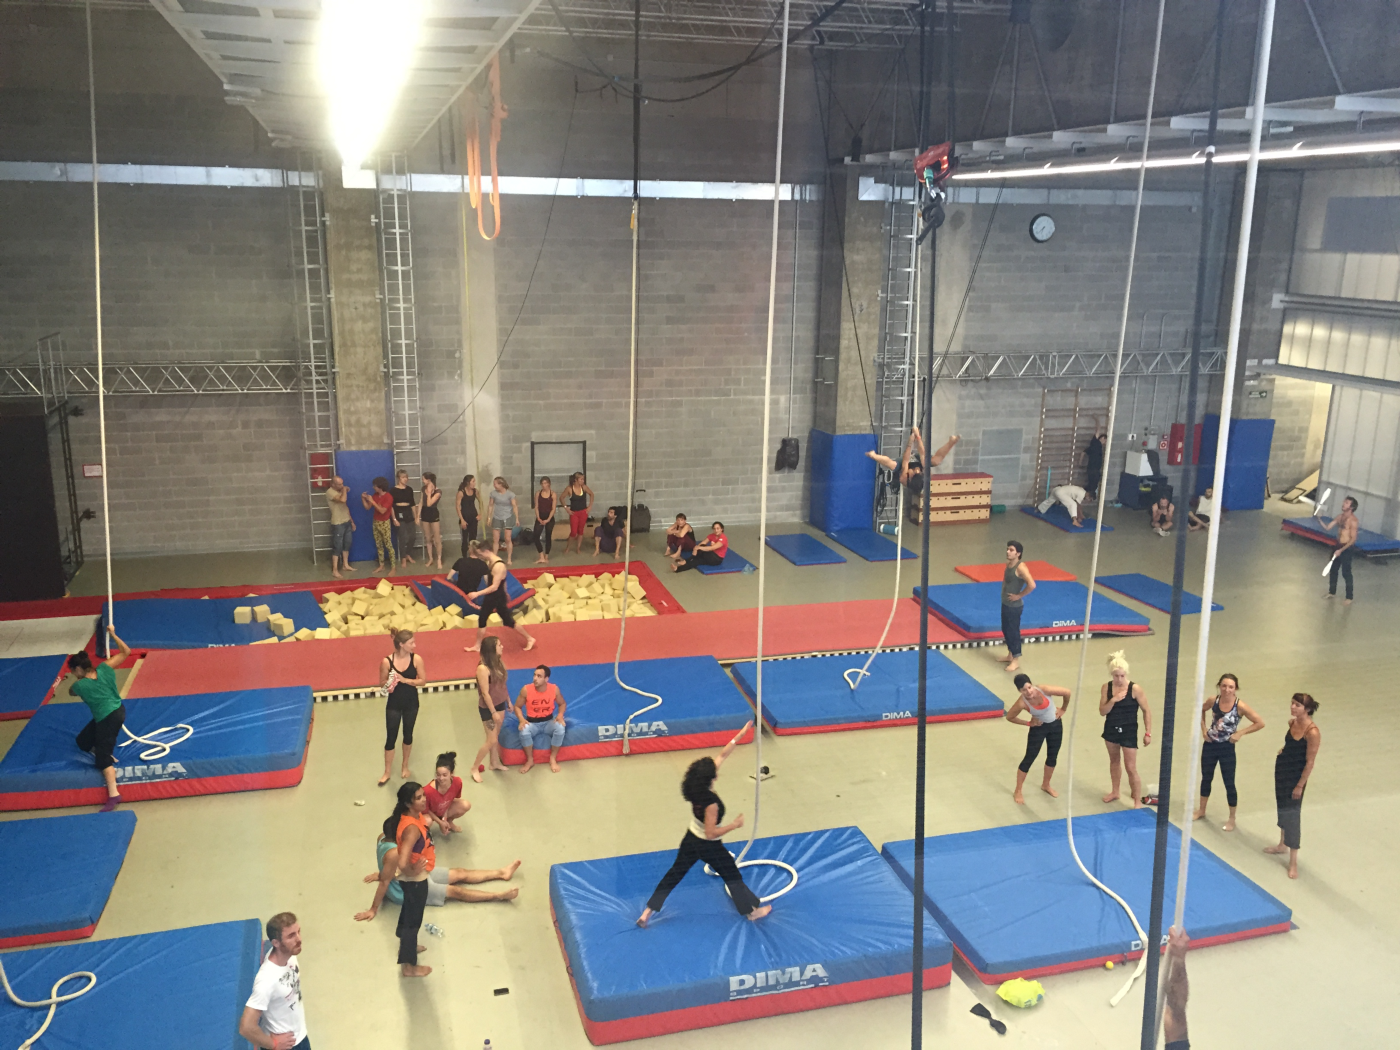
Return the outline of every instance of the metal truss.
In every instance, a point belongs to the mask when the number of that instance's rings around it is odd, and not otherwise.
[[[942,379],[974,380],[1062,379],[1113,378],[1116,350],[1098,351],[1047,351],[1016,353],[946,354],[935,361],[933,374]],[[1180,376],[1189,373],[1191,351],[1187,349],[1124,350],[1122,376]],[[1202,350],[1201,374],[1223,374],[1226,354],[1224,348]]]
[[[108,363],[104,366],[105,391],[109,395],[134,395],[289,394],[301,390],[301,366],[294,359],[240,362]],[[0,398],[51,398],[54,378],[38,365],[0,365]],[[98,390],[96,364],[65,363],[61,369],[66,397],[96,395]]]
[[[645,0],[642,7],[642,34],[645,41],[725,43],[751,45],[765,39],[781,20],[782,0]],[[813,42],[820,47],[875,49],[900,48],[919,32],[917,3],[906,0],[850,0],[821,25]],[[521,28],[521,32],[561,35],[568,29],[581,36],[631,40],[633,35],[634,0],[558,0],[565,24],[561,24],[550,4],[541,4]],[[955,13],[962,15],[1008,15],[1010,0],[954,0]],[[791,21],[794,30],[811,22],[830,5],[828,0],[792,0]],[[934,29],[940,32],[945,4],[937,4]]]

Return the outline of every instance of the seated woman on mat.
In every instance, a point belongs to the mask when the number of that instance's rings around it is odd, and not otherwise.
[[[1063,740],[1063,717],[1071,697],[1071,691],[1062,687],[1046,685],[1035,686],[1025,673],[1016,675],[1014,683],[1019,691],[1018,698],[1004,716],[1009,722],[1029,727],[1025,756],[1019,765],[1013,799],[1017,804],[1025,804],[1022,789],[1024,781],[1042,746],[1047,749],[1042,786],[1042,790],[1053,797],[1059,796],[1050,783],[1055,770],[1059,751]],[[1057,708],[1050,697],[1062,697],[1064,703]],[[1023,720],[1016,716],[1024,711],[1029,717]]]
[[[697,861],[703,861],[723,879],[731,900],[740,914],[752,922],[771,914],[772,906],[762,904],[759,898],[745,883],[734,858],[720,841],[724,835],[743,826],[743,814],[738,815],[729,825],[721,824],[725,813],[724,803],[713,790],[720,768],[736,747],[738,742],[754,724],[750,720],[718,755],[698,759],[690,765],[682,781],[681,794],[691,808],[691,817],[672,866],[663,876],[635,924],[645,929],[651,917],[662,909],[667,898]]]
[[[704,566],[716,567],[722,564],[728,549],[728,543],[722,522],[717,521],[712,524],[712,532],[701,542],[696,544],[689,559],[673,561],[672,572],[686,571]]]
[[[867,456],[893,475],[896,483],[907,487],[906,504],[910,524],[921,524],[921,498],[924,487],[924,468],[921,461],[927,458],[931,467],[938,467],[960,439],[960,435],[953,435],[932,456],[928,456],[919,430],[916,425],[911,431],[910,439],[906,446],[901,463],[897,465],[893,459],[872,450],[867,452]],[[918,447],[919,458],[910,460],[916,443]]]
[[[1133,806],[1138,809],[1142,804],[1142,784],[1137,768],[1138,728],[1138,711],[1142,712],[1144,722],[1143,747],[1151,744],[1152,715],[1142,686],[1129,680],[1129,666],[1122,650],[1111,654],[1107,661],[1111,680],[1101,688],[1099,712],[1105,719],[1103,737],[1109,755],[1111,791],[1101,799],[1107,804],[1120,798],[1121,775],[1126,766]]]
[[[685,514],[678,514],[673,525],[666,531],[666,556],[674,562],[681,560],[685,554],[693,552],[696,542],[693,529],[688,522]]]
[[[434,780],[423,787],[427,803],[426,816],[446,835],[462,830],[453,822],[455,818],[463,815],[470,810],[471,804],[462,798],[463,784],[461,778],[455,776],[456,751],[437,755]]]
[[[113,753],[125,719],[125,707],[117,685],[115,670],[131,653],[130,649],[116,634],[112,625],[106,625],[107,633],[120,650],[94,667],[87,651],[78,652],[68,658],[68,668],[75,680],[69,688],[70,695],[78,696],[88,707],[92,717],[76,738],[78,748],[93,755],[107,791],[107,800],[100,811],[109,812],[115,810],[122,800],[116,785],[116,774]]]
[[[595,529],[595,558],[602,553],[609,553],[613,555],[613,560],[617,560],[627,524],[618,518],[616,507],[610,507],[605,518]]]

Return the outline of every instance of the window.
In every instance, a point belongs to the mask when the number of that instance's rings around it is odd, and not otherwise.
[[[568,484],[570,477],[576,472],[586,472],[586,441],[571,442],[531,441],[531,487],[529,499],[533,499],[534,492],[538,491],[540,477],[549,477],[554,491],[561,492]]]
[[[977,470],[992,475],[997,485],[1020,485],[1021,479],[1023,428],[982,429]]]

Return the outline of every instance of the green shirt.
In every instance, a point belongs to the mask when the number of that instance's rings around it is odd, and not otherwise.
[[[123,702],[118,689],[116,677],[113,668],[104,662],[96,669],[96,678],[80,678],[70,687],[70,693],[81,698],[89,708],[94,721],[100,721],[121,707]]]

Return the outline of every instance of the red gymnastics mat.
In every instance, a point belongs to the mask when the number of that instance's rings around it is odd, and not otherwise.
[[[994,582],[1003,580],[1006,563],[1002,563],[959,566],[954,566],[954,571],[976,582]],[[1036,581],[1072,581],[1078,578],[1074,575],[1044,561],[1032,560],[1024,563]]]
[[[153,652],[146,657],[129,691],[132,698],[190,693],[197,683],[217,681],[222,690],[308,685],[317,693],[368,691],[376,685],[378,663],[391,649],[386,635],[268,645]],[[633,660],[710,655],[725,663],[756,658],[757,609],[745,609],[628,619],[623,659]],[[765,657],[870,649],[877,643],[889,612],[889,601],[877,600],[770,607],[765,612]],[[599,620],[535,625],[527,628],[539,644],[526,654],[514,632],[492,629],[505,642],[504,659],[509,668],[599,663],[615,653],[620,620]],[[419,633],[416,643],[431,682],[466,681],[474,676],[478,656],[462,651],[472,637],[466,629]],[[900,601],[885,644],[890,648],[918,644],[918,603]],[[930,615],[930,645],[963,644],[967,637]]]

